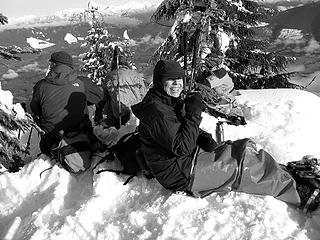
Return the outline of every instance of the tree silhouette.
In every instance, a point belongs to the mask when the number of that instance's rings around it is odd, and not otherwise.
[[[269,9],[255,2],[246,0],[164,0],[158,7],[151,18],[155,22],[160,23],[174,21],[168,36],[164,42],[154,53],[153,60],[164,59],[175,59],[182,63],[189,74],[198,81],[210,75],[217,65],[223,64],[228,71],[234,82],[237,89],[256,88],[263,88],[300,87],[289,82],[294,73],[285,71],[286,65],[294,61],[294,58],[278,55],[276,52],[267,52],[268,42],[257,38],[254,29],[258,24],[274,14],[275,10]]]

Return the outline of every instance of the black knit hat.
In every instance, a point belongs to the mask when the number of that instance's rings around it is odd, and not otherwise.
[[[53,61],[52,62],[64,64],[72,68],[73,68],[73,60],[71,56],[67,53],[63,51],[60,51],[52,53],[51,57],[49,61]]]
[[[178,62],[171,60],[159,60],[155,66],[153,73],[153,84],[154,86],[161,85],[162,87],[162,80],[165,79],[173,79],[182,78],[186,75],[185,74],[183,69]]]

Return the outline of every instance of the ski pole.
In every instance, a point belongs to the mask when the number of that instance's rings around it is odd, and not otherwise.
[[[121,113],[122,115],[121,109],[121,105],[120,90],[120,86],[119,69],[119,50],[118,46],[115,46],[116,63],[117,77],[117,87],[118,99],[118,103],[119,119],[119,129],[121,126]]]
[[[183,69],[184,67],[184,75],[185,75],[183,79],[184,89],[186,92],[187,88],[187,72],[188,74],[187,69],[187,33],[188,32],[184,31],[183,36],[183,50],[184,64]]]
[[[199,54],[199,46],[200,30],[201,29],[197,28],[194,34],[195,38],[194,47],[193,52],[192,65],[191,77],[188,92],[190,92],[193,88],[194,80],[196,73],[197,62],[197,58]]]

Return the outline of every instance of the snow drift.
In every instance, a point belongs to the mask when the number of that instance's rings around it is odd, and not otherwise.
[[[98,239],[213,239],[320,239],[320,211],[307,215],[269,196],[258,196],[232,192],[223,194],[213,194],[204,199],[197,199],[172,193],[164,189],[153,179],[135,178],[126,185],[122,185],[127,177],[106,172],[94,175],[91,171],[79,176],[72,176],[64,170],[56,166],[39,176],[41,171],[51,166],[49,159],[41,156],[28,164],[18,173],[3,172],[0,176],[0,239],[30,239],[34,240],[45,239],[57,240],[61,239]],[[317,125],[320,114],[317,108],[320,104],[320,97],[301,90],[278,89],[276,90],[249,90],[241,91],[237,99],[244,112],[247,122],[246,126],[224,126],[225,138],[233,140],[246,137],[252,138],[260,147],[265,149],[278,161],[282,163],[298,160],[308,154],[320,157],[320,150],[317,139],[320,134],[320,129]],[[214,134],[217,119],[203,113],[202,128]]]

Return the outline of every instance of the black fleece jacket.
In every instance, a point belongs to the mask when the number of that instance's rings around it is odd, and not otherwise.
[[[200,131],[199,127],[201,120],[201,115],[194,115],[184,112],[182,100],[171,97],[155,88],[151,88],[148,92],[143,101],[131,107],[133,112],[140,121],[139,127],[139,134],[142,145],[142,150],[145,156],[146,162],[152,173],[162,186],[168,189],[175,191],[180,190],[187,190],[190,174],[193,153],[195,152],[197,139]]]

